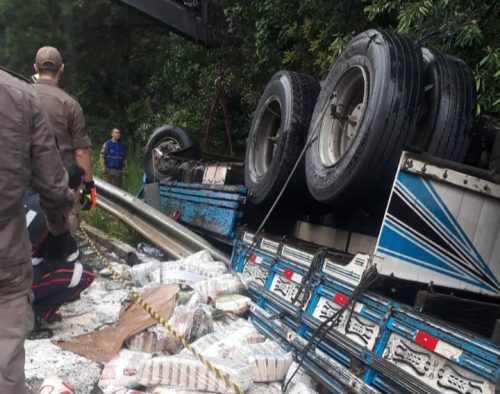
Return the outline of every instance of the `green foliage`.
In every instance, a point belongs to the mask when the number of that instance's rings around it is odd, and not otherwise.
[[[206,120],[215,90],[214,81],[219,70],[222,74],[229,103],[230,120],[236,152],[243,157],[252,113],[265,86],[273,74],[282,69],[304,72],[320,79],[327,73],[332,63],[353,36],[369,28],[380,28],[406,34],[425,45],[463,59],[474,71],[479,97],[478,109],[483,113],[500,114],[500,58],[499,35],[500,2],[479,0],[227,0],[212,0],[221,10],[216,28],[221,44],[219,48],[209,50],[173,33],[130,8],[109,0],[38,0],[24,1],[0,0],[0,64],[27,76],[31,76],[36,49],[43,45],[56,46],[61,50],[66,67],[61,86],[78,97],[84,109],[97,163],[97,152],[114,125],[119,126],[130,153],[130,168],[125,178],[125,189],[135,194],[141,181],[143,148],[153,130],[166,122],[184,127],[201,139],[206,129]],[[219,112],[208,150],[228,153],[222,116]],[[99,210],[84,215],[91,221],[101,222]]]
[[[0,0],[0,64],[30,76],[35,52],[40,45],[54,45],[61,49],[66,67],[62,82],[63,87],[78,97],[85,112],[89,130],[94,146],[98,147],[106,140],[113,124],[120,127],[132,153],[140,156],[150,134],[163,123],[171,123],[187,128],[200,138],[204,135],[208,113],[215,90],[214,81],[219,69],[224,78],[224,87],[229,100],[230,121],[237,154],[243,155],[252,114],[264,87],[273,74],[281,69],[289,69],[310,74],[321,80],[351,37],[368,28],[381,28],[409,35],[424,45],[441,50],[463,59],[474,71],[479,91],[479,105],[483,113],[500,113],[500,49],[497,42],[500,3],[495,1],[463,0],[288,0],[218,0],[213,2],[222,10],[216,27],[221,44],[219,48],[209,50],[173,33],[129,8],[108,0],[35,0],[24,2]],[[208,150],[227,153],[224,126],[219,112]]]
[[[500,31],[498,20],[500,16],[500,3],[496,1],[470,0],[414,0],[402,2],[398,0],[366,0],[365,12],[372,23],[392,26],[399,33],[411,36],[426,46],[441,50],[464,60],[474,71],[478,93],[478,111],[486,113],[500,113],[500,48],[497,43]]]
[[[89,211],[82,211],[81,216],[82,220],[112,236],[117,238],[135,247],[138,243],[143,241],[143,238],[132,229],[111,215],[97,207]],[[123,189],[132,195],[136,195],[139,191],[142,185],[143,166],[142,159],[133,155],[128,161],[128,169],[125,171],[123,181]],[[98,163],[99,153],[99,149],[94,149],[92,153],[92,158],[94,163]],[[103,178],[102,172],[100,166],[95,166],[94,171],[94,175],[98,177]]]
[[[97,208],[81,213],[81,218],[83,221],[113,237],[118,239],[134,247],[136,247],[139,242],[144,242],[144,239],[132,229],[120,221],[110,214],[98,208]]]

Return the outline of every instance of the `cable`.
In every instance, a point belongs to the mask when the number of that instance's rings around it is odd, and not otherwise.
[[[378,274],[375,265],[372,265],[364,271],[360,281],[345,304],[331,316],[325,320],[315,329],[306,345],[302,350],[299,356],[297,357],[298,361],[298,365],[296,369],[290,377],[288,382],[283,381],[282,386],[282,391],[286,392],[288,386],[301,367],[308,352],[314,344],[315,340],[320,341],[326,332],[325,328],[330,328],[336,325],[344,312],[350,307],[347,324],[349,324],[354,308],[356,302],[360,295],[364,292],[378,280]]]
[[[257,246],[259,242],[262,238],[264,234],[264,231],[261,230],[260,232],[257,232],[253,235],[253,239],[249,249],[248,250],[245,260],[243,263],[243,266],[245,266],[248,262],[251,256],[257,247]]]
[[[259,226],[256,232],[259,232],[263,228],[282,196],[292,178],[302,159],[308,147],[314,142],[317,137],[317,133],[318,127],[326,111],[331,106],[326,105],[321,114],[317,118],[316,122],[312,130],[308,135],[306,142],[296,162],[280,191],[265,217]]]
[[[299,301],[299,310],[302,310],[309,297],[310,291],[312,286],[312,282],[313,276],[320,264],[324,257],[328,252],[328,248],[322,247],[317,250],[313,258],[308,270],[306,274],[302,279],[297,292],[291,300],[291,304],[295,306],[295,302]],[[270,320],[280,319],[284,317],[286,311],[281,311],[270,317]],[[297,323],[300,323],[300,313],[296,316]]]
[[[132,286],[131,283],[122,277],[119,272],[114,269],[106,257],[102,255],[83,227],[79,227],[90,246],[104,264],[110,271],[112,275],[123,287],[129,291],[131,298],[141,306],[148,314],[165,328],[208,369],[214,373],[216,377],[220,380],[229,388],[238,394],[244,394],[244,391],[235,383],[230,375],[224,372],[209,361],[195,349],[193,348],[185,338],[162,317],[159,313],[138,294]]]
[[[300,303],[300,310],[302,310],[309,297],[312,286],[312,281],[314,273],[316,272],[324,258],[328,252],[328,249],[325,247],[321,247],[316,251],[309,267],[308,271],[306,275],[301,282],[299,289],[296,294],[292,299],[291,302],[293,305],[299,300]],[[300,319],[300,312],[297,318]],[[301,293],[303,296],[299,299]]]

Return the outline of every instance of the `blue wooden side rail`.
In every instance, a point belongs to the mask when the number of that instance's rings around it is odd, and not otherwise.
[[[163,182],[159,185],[160,201],[160,209],[164,214],[192,227],[197,230],[228,238],[234,238],[237,221],[241,218],[243,206],[246,200],[247,188],[241,185],[209,185],[178,182]]]

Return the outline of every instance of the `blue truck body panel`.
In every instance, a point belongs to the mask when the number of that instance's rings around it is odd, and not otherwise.
[[[234,238],[234,233],[237,221],[241,218],[243,205],[246,199],[247,188],[244,186],[225,186],[205,185],[176,182],[168,182],[159,186],[160,204],[160,210],[168,216],[173,217],[183,223],[189,225],[194,229],[218,236],[230,239]]]
[[[336,253],[323,254],[286,240],[267,237],[256,237],[247,231],[233,243],[231,267],[243,280],[253,303],[251,317],[256,326],[267,336],[285,341],[296,356],[313,375],[333,392],[450,393],[470,393],[493,394],[500,377],[500,347],[485,339],[423,314],[400,302],[366,291],[358,296],[356,290],[366,270],[375,265],[381,275],[425,285],[434,284],[447,288],[500,298],[500,186],[488,184],[489,192],[482,181],[450,169],[429,165],[404,153],[394,184],[373,255]],[[221,187],[173,183],[160,186],[161,210],[198,229],[229,238],[235,237],[235,227],[241,214],[247,190],[243,187]],[[350,307],[319,333],[318,328],[345,305]]]
[[[348,256],[349,260],[327,255],[317,262],[315,253],[295,246],[286,241],[276,242],[264,237],[259,239],[246,232],[234,245],[233,270],[239,273],[249,289],[254,304],[251,309],[253,322],[267,336],[287,340],[296,357],[313,375],[333,392],[444,393],[494,393],[500,377],[500,347],[492,342],[447,323],[417,312],[403,303],[369,292],[362,293],[348,310],[344,311],[334,325],[329,324],[318,339],[318,327],[349,301],[360,281],[364,271],[374,263],[367,255]],[[383,273],[419,283],[431,283],[435,280],[448,288],[498,296],[498,264],[498,234],[500,223],[499,199],[453,185],[444,185],[438,180],[400,168],[378,239],[374,260]],[[479,240],[480,229],[471,229],[475,219],[477,226],[484,222],[493,235]],[[464,217],[465,204],[472,201],[477,207],[475,215]],[[309,292],[303,303],[293,302],[298,290],[307,288]]]

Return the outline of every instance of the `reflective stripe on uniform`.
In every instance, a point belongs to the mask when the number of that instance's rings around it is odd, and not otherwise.
[[[72,288],[77,286],[82,278],[83,268],[82,264],[77,262],[76,264],[75,262],[73,274],[71,280],[71,281],[68,286],[68,288]]]

